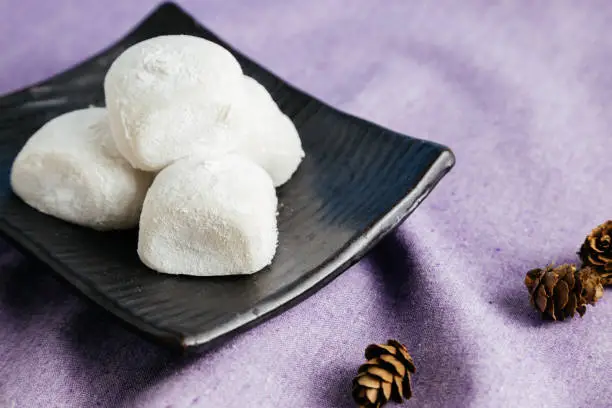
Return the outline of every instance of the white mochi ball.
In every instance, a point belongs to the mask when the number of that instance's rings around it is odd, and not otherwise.
[[[67,113],[53,119],[40,128],[26,143],[14,161],[11,173],[12,191],[30,206],[46,214],[80,225],[100,230],[125,229],[137,226],[140,212],[146,192],[153,179],[153,175],[133,169],[118,151],[111,136],[106,109],[101,108],[88,108]]]
[[[160,170],[177,159],[196,153],[211,153],[218,149],[222,152],[232,151],[232,139],[227,139],[228,115],[234,103],[242,94],[242,71],[239,64],[229,51],[214,43],[198,37],[183,35],[167,35],[146,40],[127,49],[112,64],[105,78],[104,89],[111,126],[118,149],[135,168],[151,171]]]
[[[238,133],[242,134],[243,141],[240,142],[240,152],[252,160],[269,173],[276,187],[288,181],[298,167],[304,156],[300,138],[293,123],[277,106],[266,89],[254,79],[244,75],[243,83],[245,96],[243,100],[238,103],[238,112],[235,126]]]
[[[277,209],[277,199],[272,181],[266,172],[254,163],[240,156],[232,155],[206,160],[194,158],[179,160],[167,167],[158,174],[147,194],[141,215],[138,245],[138,253],[142,262],[152,269],[163,273],[205,276],[251,274],[270,264],[276,250],[278,236],[276,215]]]

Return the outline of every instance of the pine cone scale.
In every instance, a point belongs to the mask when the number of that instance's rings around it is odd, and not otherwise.
[[[601,283],[601,277],[594,268],[590,267],[582,268],[578,273],[582,284],[581,293],[585,300],[589,304],[595,304],[603,295],[603,286]]]
[[[383,344],[379,345],[371,345],[366,348],[365,352],[365,356],[368,360],[379,357],[383,354],[386,353],[390,354],[394,354],[396,351],[395,347],[388,345]]]
[[[391,399],[395,402],[400,404],[403,400],[404,396],[402,383],[400,379],[396,377],[392,388],[392,394]]]
[[[381,387],[383,392],[384,400],[388,400],[387,401],[391,398],[392,390],[392,386],[391,382],[384,382]]]
[[[555,314],[554,302],[553,302],[549,300],[546,307],[545,313],[553,319],[551,320],[558,320],[556,312]]]
[[[403,395],[405,399],[410,399],[412,396],[412,381],[411,377],[408,377],[408,381],[405,381],[404,384],[403,391]]]
[[[389,371],[393,371],[399,376],[403,378],[406,373],[406,366],[403,365],[400,360],[391,355],[383,355],[380,357],[381,365],[384,365]]]
[[[393,340],[389,340],[389,344],[391,344],[396,348],[399,353],[400,357],[401,355],[402,362],[409,372],[414,373],[416,370],[414,363],[405,346]]]
[[[578,305],[577,297],[576,295],[572,293],[569,297],[566,307],[566,310],[569,310],[569,315],[570,317],[574,317],[576,309],[577,309]]]
[[[560,281],[555,288],[555,295],[554,299],[555,307],[558,311],[559,310],[563,309],[567,304],[569,300],[569,293],[570,289],[568,285],[565,281]]]
[[[608,263],[612,262],[612,258],[609,258],[603,255],[600,255],[599,258],[604,264],[608,264]]]
[[[534,269],[527,272],[525,280],[525,284],[527,287],[531,296],[533,293],[539,286],[541,280],[545,273],[544,269]]]
[[[612,285],[612,262],[608,262],[604,267],[604,269],[599,271],[600,276],[604,284]]]
[[[540,312],[543,313],[546,311],[546,307],[548,302],[548,295],[544,286],[540,285],[536,291],[537,293],[534,295],[532,295],[532,303],[535,303],[535,304]],[[534,301],[535,298],[535,302]]]
[[[592,257],[591,255],[587,255],[587,259],[585,263],[586,263],[592,266],[605,266],[608,261],[604,261],[601,256],[597,258]]]
[[[373,404],[377,404],[378,392],[376,389],[371,388],[366,390],[366,397],[369,402]]]
[[[367,370],[370,375],[377,377],[382,381],[388,383],[390,383],[393,379],[393,374],[384,369],[384,368],[376,366],[370,366]]]
[[[363,373],[357,377],[356,380],[357,384],[367,388],[378,388],[380,385],[380,380],[372,376],[368,373]]]
[[[555,274],[545,274],[543,281],[543,285],[542,285],[545,289],[547,296],[549,297],[553,295],[553,290],[557,283],[559,279],[559,275]]]

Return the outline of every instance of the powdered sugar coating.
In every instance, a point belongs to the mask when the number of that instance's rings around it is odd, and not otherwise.
[[[14,192],[30,206],[42,212],[70,222],[100,230],[134,228],[138,223],[139,215],[146,192],[152,181],[153,175],[133,169],[118,151],[111,136],[106,110],[102,108],[88,108],[67,113],[55,118],[47,123],[30,138],[15,159],[11,173],[11,185]]]
[[[242,70],[235,58],[221,46],[201,38],[184,35],[167,35],[146,40],[127,49],[112,64],[105,78],[104,87],[111,126],[118,149],[135,168],[151,171],[157,171],[178,159],[194,153],[206,153],[219,149],[221,153],[231,151],[233,139],[227,137],[227,118],[236,100],[240,99],[242,91]]]
[[[165,273],[204,276],[247,274],[254,273],[270,263],[275,253],[278,235],[276,218],[277,198],[272,181],[265,171],[247,159],[234,155],[205,160],[195,158],[178,160],[160,172],[153,183],[146,197],[141,215],[138,245],[138,253],[142,262],[154,270]]]
[[[268,172],[273,180],[275,186],[280,186],[289,180],[298,167],[304,156],[300,138],[292,121],[279,109],[267,90],[253,78],[244,75],[243,83],[244,89],[244,97],[237,104],[237,113],[234,117],[236,130],[241,134],[240,152],[255,162]]]

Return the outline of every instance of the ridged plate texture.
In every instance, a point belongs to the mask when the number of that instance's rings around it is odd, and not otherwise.
[[[17,153],[32,133],[53,117],[68,111],[93,105],[103,106],[103,78],[111,62],[130,45],[148,38],[165,34],[188,34],[201,36],[231,48],[173,4],[163,4],[119,43],[76,67],[46,81],[0,99],[0,232],[26,253],[37,258],[91,299],[143,333],[163,342],[183,348],[196,349],[254,325],[286,309],[324,285],[356,261],[375,243],[410,214],[455,162],[452,153],[444,146],[402,135],[338,111],[292,87],[234,50],[245,72],[258,80],[268,89],[283,111],[291,117],[300,132],[306,156],[295,176],[279,190],[279,249],[271,266],[253,276],[229,278],[200,278],[176,277],[155,273],[140,263],[136,253],[136,231],[102,233],[72,225],[37,212],[26,205],[12,193],[9,183],[10,167]]]

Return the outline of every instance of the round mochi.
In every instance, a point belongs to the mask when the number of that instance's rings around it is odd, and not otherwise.
[[[106,110],[102,108],[88,108],[67,113],[53,119],[40,128],[26,143],[14,161],[11,173],[11,186],[16,195],[29,205],[41,212],[79,225],[101,230],[124,229],[136,227],[146,192],[153,179],[153,175],[133,169],[118,151],[111,137]]]
[[[242,70],[236,59],[223,47],[202,38],[184,35],[170,35],[156,37],[136,44],[125,51],[114,61],[106,75],[104,83],[105,96],[113,135],[118,149],[134,167],[149,171],[158,171],[177,159],[199,152],[211,152],[219,149],[223,152],[232,151],[231,140],[226,140],[228,114],[233,104],[242,94]]]
[[[275,186],[279,186],[288,181],[298,167],[305,154],[302,148],[300,137],[292,121],[279,109],[266,89],[251,77],[245,76],[243,82],[245,97],[239,103],[236,127],[236,131],[242,135],[243,140],[240,144],[240,152],[252,160],[266,170],[272,179]]]
[[[267,173],[254,163],[240,156],[231,155],[203,161],[195,158],[179,160],[167,167],[158,174],[147,194],[141,215],[138,244],[138,253],[142,262],[152,269],[162,273],[204,276],[251,274],[270,264],[276,250],[278,236],[276,215],[277,211],[277,199],[272,181]]]

